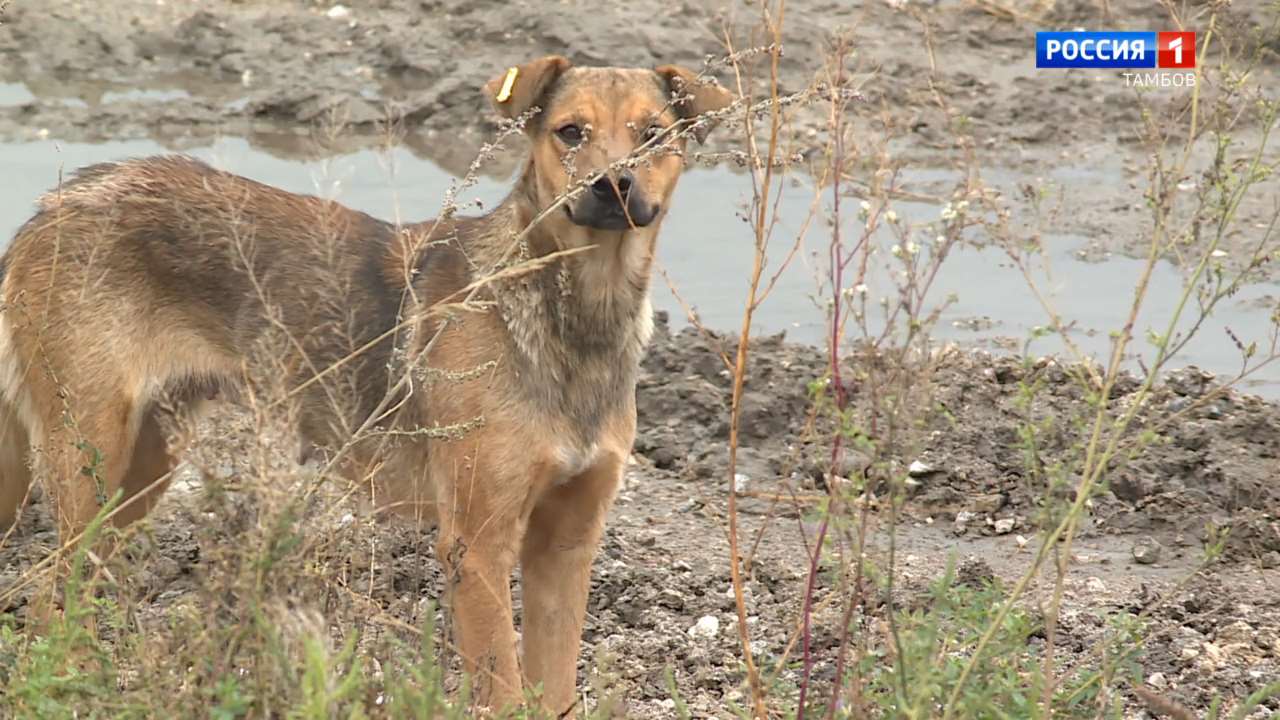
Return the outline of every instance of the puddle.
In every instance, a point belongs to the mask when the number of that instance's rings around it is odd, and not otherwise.
[[[116,102],[164,102],[192,98],[191,94],[185,90],[179,89],[130,89],[121,91],[110,91],[103,93],[100,99],[100,103],[105,104]]]
[[[659,243],[659,263],[685,302],[696,309],[706,326],[726,330],[738,328],[752,262],[750,229],[738,216],[748,192],[747,177],[724,170],[694,168],[682,179]],[[190,148],[186,151],[219,167],[293,191],[338,198],[347,205],[386,219],[420,220],[435,215],[452,177],[439,167],[401,147],[388,155],[364,150],[320,161],[282,160],[238,137]],[[952,252],[929,295],[937,305],[953,294],[955,302],[943,312],[934,337],[969,345],[998,346],[1019,345],[1047,320],[1019,272],[999,249],[963,247]],[[1084,262],[1076,256],[1087,239],[1059,236],[1047,244],[1051,275],[1038,270],[1036,279],[1049,301],[1078,327],[1071,339],[1084,351],[1103,358],[1109,351],[1109,331],[1123,324],[1143,262],[1118,256],[1102,262]],[[154,141],[122,141],[94,144],[42,142],[0,145],[7,173],[0,176],[0,245],[4,245],[29,214],[38,194],[56,185],[60,174],[89,163],[166,152]],[[1280,297],[1280,285],[1258,283],[1223,302],[1173,364],[1194,364],[1223,375],[1238,371],[1241,359],[1226,329],[1245,342],[1268,342],[1271,312]],[[804,247],[757,313],[757,332],[787,331],[789,339],[820,344],[824,339],[823,305],[815,278],[825,271],[824,224],[814,222]],[[1148,328],[1163,330],[1181,293],[1182,277],[1172,265],[1161,262],[1152,278],[1148,299],[1135,330],[1135,350],[1151,355],[1143,338]],[[782,214],[770,260],[779,262],[809,208],[810,189],[797,183],[784,189],[780,207]],[[487,177],[461,195],[464,207],[478,200],[488,209],[501,200],[511,183]],[[654,278],[654,304],[682,325],[685,313],[660,274]],[[937,219],[939,207],[925,202],[897,202],[896,212],[916,222]],[[1249,382],[1250,391],[1280,399],[1280,368]],[[887,270],[880,269],[867,283],[871,301],[894,290]],[[918,187],[934,188],[950,181],[945,171],[926,171],[910,178]],[[1036,355],[1064,351],[1059,340],[1044,337],[1031,346]],[[856,199],[846,205],[848,215],[857,214]],[[9,86],[0,84],[0,103],[4,103]]]
[[[199,87],[202,95],[228,100],[243,94],[239,83],[221,80],[211,82],[208,78],[187,72],[175,72],[160,75],[147,85],[137,86],[71,78],[38,77],[24,78],[22,82],[0,82],[0,107],[24,105],[38,100],[48,103],[77,107],[94,107],[124,102],[135,103],[163,103],[195,97],[186,88]]]
[[[130,89],[118,91],[107,91],[91,95],[87,98],[71,94],[33,94],[25,84],[15,83],[2,83],[0,87],[0,107],[24,105],[41,99],[68,107],[92,107],[119,102],[156,103],[185,99],[193,97],[187,91],[178,89]]]
[[[25,84],[19,83],[8,83],[0,82],[0,107],[8,107],[25,105],[36,100],[36,96],[32,94]]]

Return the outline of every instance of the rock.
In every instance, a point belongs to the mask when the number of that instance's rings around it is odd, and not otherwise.
[[[1141,382],[1136,378],[1128,374],[1122,374],[1116,378],[1115,382],[1111,388],[1110,397],[1114,399],[1133,393],[1141,386]]]
[[[736,596],[732,585],[730,585],[723,594],[720,595],[718,605],[722,609],[726,611],[736,611]],[[753,607],[755,603],[753,592],[751,587],[743,586],[743,593],[744,605],[749,609]]]
[[[1016,520],[1013,518],[1003,518],[995,520],[993,525],[995,533],[999,535],[1005,535],[1011,533],[1014,529],[1016,525]]]
[[[1105,593],[1107,590],[1106,586],[1100,578],[1090,576],[1085,582],[1085,588],[1089,593],[1098,594]]]
[[[657,604],[666,608],[678,611],[683,610],[685,603],[685,598],[678,592],[669,588],[664,590],[658,595]]]
[[[915,478],[927,477],[940,471],[930,465],[918,460],[912,462],[908,468],[908,476]]]
[[[1110,483],[1110,488],[1113,495],[1122,500],[1134,503],[1152,493],[1153,487],[1152,479],[1139,473],[1127,471],[1120,471],[1113,476]]]
[[[1157,689],[1163,689],[1168,686],[1168,682],[1164,674],[1159,672],[1150,674],[1146,679],[1146,684],[1151,687]]]
[[[1160,561],[1163,551],[1163,547],[1153,538],[1148,537],[1139,540],[1132,546],[1131,553],[1134,560],[1137,564],[1151,565]]]
[[[1209,669],[1216,669],[1223,666],[1228,658],[1222,647],[1213,642],[1206,642],[1202,644],[1203,659],[1199,666]]]
[[[968,528],[968,524],[976,518],[975,513],[967,511],[962,511],[956,514],[954,523],[953,532],[958,535],[964,534]]]
[[[992,514],[997,512],[1005,505],[1005,496],[999,493],[992,493],[973,496],[971,500],[966,503],[966,507],[974,514]]]
[[[1239,644],[1252,645],[1255,633],[1254,628],[1244,621],[1235,621],[1220,629],[1215,636],[1215,641],[1224,646],[1234,644]]]
[[[1260,559],[1261,566],[1265,569],[1269,569],[1280,568],[1280,551],[1274,551],[1274,550],[1263,554]]]
[[[654,466],[660,469],[673,469],[681,455],[672,447],[667,445],[661,445],[649,451],[648,455]]]
[[[349,17],[351,13],[350,9],[343,5],[333,5],[326,13],[326,16],[332,19],[345,19]]]
[[[974,588],[980,588],[994,581],[995,577],[994,571],[986,561],[980,558],[970,556],[960,563],[957,569],[956,582],[961,585]]]
[[[705,615],[699,619],[695,625],[689,628],[687,632],[689,636],[696,638],[708,639],[713,638],[718,634],[720,624],[718,618],[712,615]]]
[[[846,478],[861,477],[872,462],[868,456],[860,452],[852,450],[846,450],[842,452],[837,465],[837,474]]]
[[[1210,444],[1211,434],[1203,423],[1193,422],[1187,422],[1175,431],[1174,436],[1175,443],[1179,446],[1188,450],[1197,451],[1205,449]]]
[[[677,508],[677,512],[686,513],[702,508],[704,504],[700,499],[694,498],[690,498],[682,503]]]
[[[743,473],[735,473],[733,486],[736,494],[741,495],[749,491],[751,481],[750,477]]]
[[[1020,378],[1020,373],[1018,369],[1010,365],[1004,364],[994,368],[994,377],[997,383],[1002,384],[1008,384],[1016,381]]]
[[[1167,374],[1165,380],[1166,386],[1178,395],[1194,397],[1203,394],[1214,376],[1194,366],[1189,366],[1182,369],[1172,371]]]
[[[788,414],[775,407],[777,401],[764,393],[748,391],[743,394],[740,404],[739,430],[747,437],[758,439],[780,438],[786,432],[788,424]]]

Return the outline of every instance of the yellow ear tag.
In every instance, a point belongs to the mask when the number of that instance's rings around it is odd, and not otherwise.
[[[513,87],[519,71],[519,67],[510,67],[506,74],[502,85],[496,97],[497,103],[504,103],[509,101]]]

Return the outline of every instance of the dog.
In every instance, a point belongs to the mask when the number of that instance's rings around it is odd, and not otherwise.
[[[520,702],[526,687],[541,686],[544,709],[567,714],[575,705],[576,668],[593,558],[634,440],[636,373],[653,326],[648,291],[656,238],[682,169],[687,135],[702,137],[734,99],[728,90],[676,65],[652,69],[577,67],[561,56],[548,56],[513,68],[484,86],[498,113],[530,139],[530,156],[511,194],[488,214],[396,226],[321,198],[296,195],[218,170],[185,156],[162,156],[89,166],[40,200],[37,213],[19,229],[0,266],[0,528],[11,524],[34,474],[43,481],[64,547],[77,539],[112,496],[124,499],[111,517],[120,526],[140,518],[155,504],[175,463],[164,428],[172,412],[195,412],[208,397],[231,398],[249,382],[246,367],[266,348],[292,384],[288,395],[302,442],[336,458],[344,475],[368,488],[376,506],[437,525],[436,553],[446,572],[455,643],[474,682],[476,703],[497,709]],[[515,634],[508,579],[519,561],[523,585],[522,635]]]

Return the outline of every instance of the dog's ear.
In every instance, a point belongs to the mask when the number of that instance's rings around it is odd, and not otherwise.
[[[655,71],[664,82],[669,92],[676,100],[673,107],[681,118],[689,120],[705,113],[721,110],[731,104],[734,98],[733,94],[721,86],[711,77],[699,77],[688,69],[673,65],[658,66]],[[695,138],[702,144],[715,123],[707,121],[694,130]]]
[[[559,55],[550,55],[510,68],[503,74],[485,84],[485,91],[499,113],[508,118],[515,118],[528,110],[539,102],[552,84],[571,64],[569,60]]]

